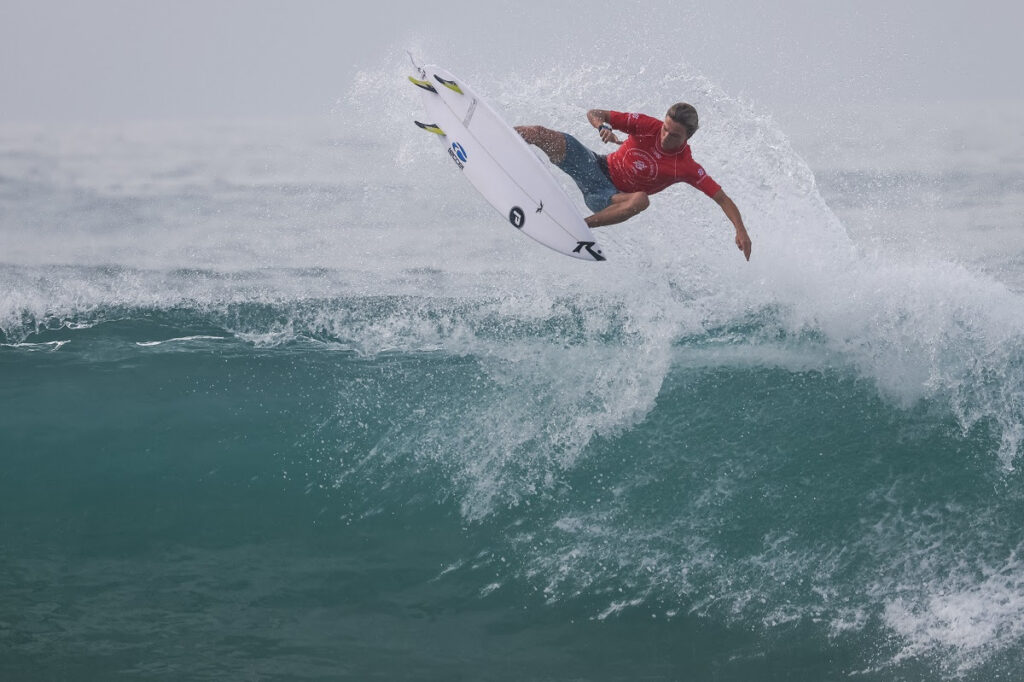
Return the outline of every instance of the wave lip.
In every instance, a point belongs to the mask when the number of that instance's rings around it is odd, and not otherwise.
[[[219,340],[223,340],[227,337],[222,336],[202,335],[189,336],[173,338],[157,341],[145,341],[135,342],[137,346],[144,347],[153,347],[173,343],[184,343],[196,341]]]

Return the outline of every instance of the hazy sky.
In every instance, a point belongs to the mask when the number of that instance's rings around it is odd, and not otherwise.
[[[930,101],[969,99],[1024,99],[1023,8],[1019,1],[934,2],[793,0],[617,1],[503,0],[353,3],[318,0],[86,0],[0,0],[0,120],[108,122],[127,119],[315,115],[326,113],[346,91],[355,70],[376,68],[407,46],[433,48],[424,58],[457,68],[466,62],[513,66],[517,60],[608,58],[606,36],[619,36],[614,45],[632,44],[636,50],[673,50],[728,91],[776,108],[839,98]]]

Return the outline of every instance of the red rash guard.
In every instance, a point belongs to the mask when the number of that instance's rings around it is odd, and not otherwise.
[[[714,197],[721,188],[692,157],[689,144],[685,144],[681,149],[666,151],[661,147],[660,136],[663,121],[641,114],[609,111],[609,122],[616,129],[629,135],[625,142],[607,158],[611,179],[616,188],[624,192],[643,192],[654,194],[678,182],[685,182],[700,190],[710,197]]]

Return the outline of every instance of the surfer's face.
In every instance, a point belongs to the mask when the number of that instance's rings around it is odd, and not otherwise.
[[[679,148],[686,144],[688,137],[687,128],[682,124],[666,116],[664,120],[660,135],[660,142],[663,149],[670,150]]]

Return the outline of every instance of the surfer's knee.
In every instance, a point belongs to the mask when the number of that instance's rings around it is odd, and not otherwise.
[[[552,162],[559,163],[564,159],[566,150],[565,136],[561,133],[538,125],[532,126],[516,126],[515,129],[526,142],[537,146],[547,155]]]
[[[530,144],[538,144],[542,136],[543,127],[534,125],[530,126],[515,126],[515,129],[526,142]]]

